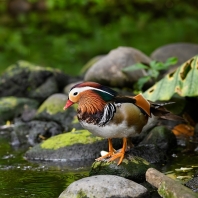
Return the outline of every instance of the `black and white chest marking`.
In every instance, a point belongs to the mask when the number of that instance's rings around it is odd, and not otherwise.
[[[116,107],[115,104],[111,103],[109,103],[105,106],[104,111],[104,112],[101,119],[98,124],[99,126],[103,126],[109,122],[111,120],[112,120],[116,111]]]

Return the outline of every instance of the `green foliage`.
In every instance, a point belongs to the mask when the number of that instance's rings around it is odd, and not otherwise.
[[[160,1],[154,0],[127,0],[123,1],[89,0],[43,0],[44,4],[44,10],[39,10],[37,4],[42,1],[36,0],[28,0],[32,8],[27,12],[19,12],[15,14],[7,8],[9,1],[2,1],[0,7],[0,63],[0,74],[8,66],[21,59],[44,66],[56,67],[70,74],[76,75],[87,61],[95,56],[108,53],[111,50],[120,46],[131,46],[137,48],[145,53],[150,54],[153,50],[162,45],[173,42],[197,42],[197,33],[198,29],[196,5],[197,1],[191,0],[191,3],[184,1],[175,0],[174,2],[165,0]]]
[[[168,67],[177,63],[177,58],[175,57],[170,57],[172,58],[168,58],[165,63],[156,61],[155,60],[151,61],[149,65],[145,65],[141,63],[138,63],[127,67],[122,70],[124,72],[129,72],[141,69],[143,69],[147,72],[147,76],[144,76],[139,79],[134,86],[135,90],[138,91],[142,91],[144,84],[151,80],[152,80],[156,81],[159,75],[161,70],[165,70],[169,68]]]
[[[178,69],[171,73],[166,75],[163,79],[158,82],[153,86],[145,92],[143,94],[146,98],[153,101],[160,100],[168,100],[175,94],[177,94],[184,97],[185,96],[193,97],[198,96],[198,91],[197,87],[198,81],[198,72],[197,68],[198,62],[198,56],[195,56],[180,66]]]

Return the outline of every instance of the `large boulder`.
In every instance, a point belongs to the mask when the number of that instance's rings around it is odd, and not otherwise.
[[[78,130],[54,136],[44,141],[40,144],[33,147],[33,148],[26,152],[25,157],[29,160],[55,161],[64,161],[66,166],[73,167],[79,167],[83,166],[84,167],[92,164],[94,160],[100,156],[100,151],[108,149],[108,145],[107,140],[102,139],[101,137],[97,137],[92,134],[86,130]],[[113,140],[116,149],[121,147],[121,140]]]
[[[102,58],[91,67],[86,73],[84,79],[86,81],[93,81],[111,86],[118,87],[125,87],[127,86],[131,88],[133,83],[137,81],[140,77],[142,77],[146,75],[146,73],[143,69],[125,73],[121,70],[136,63],[141,62],[149,64],[151,60],[150,58],[140,51],[134,48],[128,47],[118,47],[118,48],[110,51],[109,54]]]
[[[134,182],[130,180],[120,177],[112,175],[99,175],[101,176],[97,176],[87,177],[74,182],[68,186],[66,190],[62,192],[59,198],[75,198],[82,197],[91,198],[95,197],[100,198],[110,197],[119,198],[144,198],[149,197],[149,195],[147,189],[141,185]]]
[[[7,68],[0,78],[0,97],[7,96],[11,96],[24,97],[36,99],[40,101],[42,101],[51,95],[52,94],[61,91],[68,82],[69,81],[69,77],[59,70],[47,67],[43,67],[31,64],[31,63],[24,61],[18,61],[17,63]]]

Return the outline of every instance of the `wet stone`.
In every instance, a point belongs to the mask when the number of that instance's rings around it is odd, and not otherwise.
[[[95,197],[100,198],[108,197],[117,198],[144,198],[149,197],[149,195],[147,189],[141,185],[136,183],[132,181],[118,176],[112,175],[101,175],[97,176],[87,177],[74,182],[68,186],[66,190],[62,192],[59,198],[75,198],[82,197],[91,198]]]
[[[36,120],[28,122],[23,122],[19,120],[17,120],[13,125],[11,135],[11,143],[13,146],[17,146],[25,144],[29,144],[32,146],[37,144],[43,141],[52,136],[58,135],[58,134],[62,133],[63,129],[57,123],[53,122],[38,121]]]
[[[104,160],[105,161],[97,161],[93,163],[89,174],[90,176],[97,175],[115,175],[119,176],[132,180],[136,182],[141,182],[145,181],[145,174],[148,168],[152,167],[152,165],[148,162],[142,158],[133,156],[134,157],[129,158],[125,158],[119,166],[117,165],[118,161],[109,162]]]
[[[198,193],[198,170],[195,174],[195,176],[190,180],[186,183],[185,182],[185,186],[193,190],[193,191]]]
[[[174,149],[177,145],[177,141],[175,136],[171,130],[164,126],[157,126],[151,130],[148,134],[142,141],[139,145],[142,145],[153,144],[160,148],[160,150],[164,152],[165,153],[167,153]]]

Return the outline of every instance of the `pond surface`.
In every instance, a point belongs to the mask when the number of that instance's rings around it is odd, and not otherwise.
[[[6,138],[2,138],[0,133],[0,197],[3,198],[37,198],[41,197],[48,198],[57,198],[61,193],[68,185],[74,181],[84,177],[88,176],[88,170],[81,168],[77,170],[68,170],[64,165],[64,163],[53,163],[55,164],[47,163],[40,164],[36,163],[31,163],[27,161],[23,158],[23,155],[28,148],[14,148],[11,146]]]
[[[33,163],[26,161],[23,156],[28,147],[20,148],[13,148],[9,143],[8,139],[0,135],[0,198],[37,198],[41,197],[48,198],[57,198],[66,187],[72,182],[84,177],[88,176],[89,168],[81,168],[73,170],[69,169],[62,163]],[[198,155],[195,153],[183,153],[179,151],[178,153],[173,155],[171,162],[163,166],[162,171],[165,172],[169,172],[168,175],[175,179],[179,176],[185,176],[184,179],[178,179],[183,183],[187,181],[194,173],[194,171],[198,170]],[[186,172],[180,171],[178,172],[174,170],[182,167],[193,167],[192,170]]]

